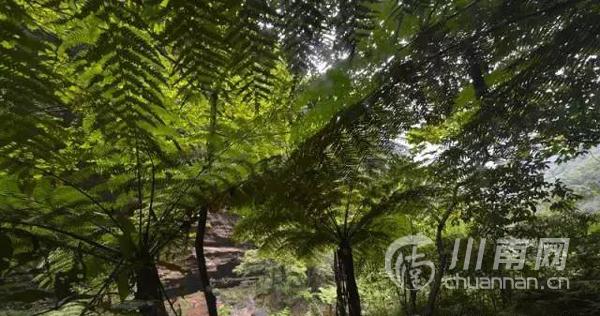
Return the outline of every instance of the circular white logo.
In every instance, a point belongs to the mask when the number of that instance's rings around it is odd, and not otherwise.
[[[421,234],[405,236],[394,241],[388,248],[385,255],[385,271],[390,278],[397,286],[412,290],[418,290],[426,286],[433,281],[435,273],[435,266],[430,260],[420,260],[425,257],[425,254],[416,252],[418,247],[433,244],[431,239]],[[409,251],[407,246],[413,246]]]

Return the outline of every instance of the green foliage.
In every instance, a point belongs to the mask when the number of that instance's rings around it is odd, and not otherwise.
[[[271,313],[276,314],[289,315],[292,310],[309,315],[318,315],[325,306],[332,306],[335,296],[335,289],[332,296],[330,291],[332,275],[326,261],[316,262],[306,262],[298,260],[288,253],[281,252],[277,253],[260,252],[256,250],[250,250],[245,253],[240,264],[234,271],[247,280],[241,286],[243,296],[249,292],[257,299],[256,304],[265,307]],[[231,291],[223,294],[225,302],[237,300]]]
[[[397,1],[323,0],[108,1],[0,0],[0,226],[0,265],[2,309],[28,309],[29,314],[51,308],[50,314],[68,314],[149,312],[143,304],[154,301],[155,313],[164,314],[163,291],[156,267],[157,258],[178,248],[201,213],[231,207],[242,216],[237,232],[270,255],[249,251],[237,271],[246,277],[256,278],[256,294],[273,299],[272,311],[285,315],[295,312],[290,306],[308,303],[315,313],[340,301],[330,274],[311,286],[314,266],[329,267],[331,258],[323,253],[342,246],[352,248],[365,314],[387,314],[386,309],[406,306],[378,273],[381,253],[391,239],[418,229],[437,236],[443,247],[454,235],[496,238],[506,234],[571,236],[579,254],[567,275],[597,281],[597,217],[576,211],[578,207],[595,212],[598,190],[594,170],[596,159],[572,160],[591,151],[593,157],[600,141],[598,101],[600,6],[596,1]],[[460,301],[477,313],[514,312],[537,313],[538,306],[526,306],[530,300],[554,301],[555,292],[526,293],[499,307],[494,304],[497,292],[476,296],[462,292],[442,293],[440,313],[460,313]],[[569,290],[561,301],[569,312],[594,314],[599,308],[588,295],[598,291],[595,282]],[[299,261],[289,253],[321,263]],[[421,292],[417,303],[424,305],[426,293]],[[577,204],[578,193],[586,199]],[[285,255],[273,255],[284,248]]]
[[[328,148],[319,164],[302,165],[305,161],[300,160],[296,163],[282,166],[279,170],[275,170],[268,174],[257,183],[247,183],[247,190],[253,190],[259,186],[260,191],[249,191],[256,206],[265,208],[271,211],[244,213],[240,224],[240,230],[251,240],[268,249],[295,249],[299,255],[312,255],[344,241],[349,241],[356,245],[376,242],[381,234],[385,235],[385,225],[377,225],[386,221],[381,218],[409,207],[419,201],[423,188],[415,188],[420,184],[409,177],[413,173],[418,173],[414,166],[392,148],[387,152],[366,152],[370,149],[364,145],[362,153],[352,146],[352,141],[348,136],[344,147],[336,148]]]
[[[0,99],[2,106],[0,117],[4,127],[0,133],[0,153],[7,158],[26,160],[41,159],[37,157],[53,156],[62,146],[59,133],[61,124],[69,119],[60,94],[65,80],[60,77],[49,63],[51,59],[50,52],[54,44],[52,36],[36,26],[35,21],[18,3],[11,0],[2,1],[3,8],[0,14],[0,81],[2,85],[0,92]],[[4,159],[2,164],[6,167],[7,163]],[[51,153],[46,150],[52,148]]]
[[[289,258],[285,259],[284,258],[272,260],[262,257],[254,250],[250,250],[245,253],[241,263],[235,270],[237,274],[243,277],[248,277],[257,276],[258,280],[255,281],[255,287],[256,295],[260,297],[264,296],[266,301],[273,300],[274,309],[277,305],[284,306],[294,306],[298,300],[304,299],[307,284],[306,273],[306,266],[300,262],[298,262]]]

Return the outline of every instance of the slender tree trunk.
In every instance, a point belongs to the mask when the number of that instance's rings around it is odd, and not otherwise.
[[[357,316],[361,315],[361,311],[360,298],[354,272],[352,250],[348,242],[342,242],[338,247],[334,255],[334,268],[337,291],[337,303],[336,314],[339,316]]]
[[[195,245],[196,257],[201,288],[204,294],[209,316],[217,316],[217,301],[212,289],[207,269],[204,251],[204,239],[206,231],[206,223],[209,209],[208,206],[204,206],[199,209],[197,228],[195,240]],[[219,90],[217,89],[210,94],[210,111],[208,137],[206,143],[207,151],[206,162],[208,171],[211,168],[214,158],[215,149],[214,138],[216,134],[217,126],[217,116],[218,96]]]
[[[403,276],[404,280],[403,281],[404,286],[402,288],[402,294],[398,287],[398,296],[402,296],[402,301],[400,301],[400,305],[403,306],[404,312],[407,316],[417,315],[417,301],[418,289],[415,289],[408,273],[405,273]],[[405,257],[410,255],[408,251],[402,254]]]
[[[481,100],[488,93],[488,88],[484,78],[484,73],[485,69],[478,52],[477,51],[472,42],[467,42],[465,45],[465,57],[467,61],[469,75],[471,78],[477,99]]]
[[[434,279],[431,285],[427,303],[424,309],[423,316],[429,316],[433,315],[438,294],[441,286],[441,282],[444,275],[446,271],[447,263],[447,254],[446,254],[443,242],[443,230],[445,226],[448,216],[444,216],[441,221],[438,225],[436,233],[436,246],[438,254],[439,259],[438,264],[438,270],[435,275]],[[449,215],[451,210],[449,210],[445,213]]]
[[[441,286],[441,282],[447,268],[447,262],[448,256],[445,249],[443,241],[443,234],[447,221],[457,205],[457,197],[460,184],[456,184],[453,190],[450,204],[443,214],[438,222],[436,233],[436,247],[439,259],[438,266],[438,270],[431,285],[428,300],[423,312],[423,316],[429,316],[433,315],[438,294]]]
[[[217,301],[210,284],[204,252],[204,238],[206,230],[206,225],[208,212],[208,208],[202,207],[199,212],[195,242],[196,257],[201,288],[204,294],[208,310],[209,316],[217,316]]]
[[[414,289],[416,290],[410,290],[409,293],[409,315],[415,315],[417,310],[417,296],[418,290]]]
[[[136,274],[136,284],[137,290],[135,294],[136,301],[137,300],[145,301],[147,303],[139,309],[142,316],[166,316],[167,313],[161,293],[161,286],[158,272],[153,259],[149,258],[142,261],[142,266],[137,269]]]
[[[336,285],[336,316],[347,316],[347,308],[345,283],[343,279],[343,274],[339,259],[337,249],[334,253],[334,274]]]
[[[509,287],[505,288],[500,288],[500,296],[502,304],[503,307],[510,306],[510,305],[512,301],[512,289]],[[501,277],[505,277],[505,275],[502,271],[501,273]]]
[[[317,271],[315,267],[311,266],[307,268],[307,273],[306,271],[307,277],[307,286],[310,288],[310,292],[313,293],[317,292],[319,288],[319,281]]]

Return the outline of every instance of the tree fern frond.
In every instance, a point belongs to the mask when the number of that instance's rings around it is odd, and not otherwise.
[[[2,43],[0,47],[0,82],[3,86],[0,90],[0,118],[6,126],[0,134],[0,152],[4,155],[20,155],[24,160],[30,155],[43,153],[47,154],[49,148],[56,151],[63,146],[60,135],[62,121],[68,118],[68,112],[58,93],[64,81],[54,72],[50,65],[52,57],[47,54],[51,47],[51,43],[37,33],[31,19],[24,10],[15,2],[7,0],[3,2],[4,15],[0,17],[0,39]]]

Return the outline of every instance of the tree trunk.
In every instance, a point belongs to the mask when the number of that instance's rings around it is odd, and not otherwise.
[[[307,268],[307,273],[306,271],[307,277],[307,285],[310,289],[310,293],[314,293],[318,292],[320,285],[320,281],[317,269],[311,266]]]
[[[136,270],[136,284],[137,290],[135,294],[136,301],[137,300],[145,301],[147,303],[139,309],[142,316],[166,316],[167,312],[163,300],[161,293],[161,287],[159,275],[153,260],[151,259],[147,259],[142,262],[142,266]]]
[[[417,310],[417,296],[418,290],[414,289],[416,290],[410,290],[409,293],[409,315],[415,315]]]
[[[204,252],[204,240],[206,229],[206,224],[208,212],[208,208],[202,207],[199,212],[197,227],[195,241],[195,250],[201,289],[204,294],[209,316],[217,316],[217,302],[211,286],[208,274]]]
[[[444,248],[443,239],[443,230],[445,226],[448,216],[444,216],[442,220],[438,225],[436,235],[436,246],[438,254],[439,259],[438,266],[438,270],[435,275],[434,279],[431,285],[429,294],[428,301],[424,309],[423,316],[429,316],[433,315],[438,294],[441,286],[441,282],[444,275],[446,271],[447,263],[447,255]],[[446,213],[449,214],[450,210]]]
[[[218,316],[216,298],[212,290],[207,270],[206,261],[204,253],[204,239],[206,231],[206,224],[209,208],[208,206],[202,206],[199,211],[195,242],[196,257],[201,288],[204,294],[209,316]],[[214,138],[216,134],[217,128],[218,103],[219,89],[215,89],[210,96],[210,111],[208,137],[206,142],[207,152],[206,160],[207,170],[211,169],[214,160],[215,148]]]
[[[484,78],[484,73],[485,69],[478,52],[477,51],[472,42],[466,42],[465,47],[465,57],[467,61],[469,75],[471,78],[477,99],[480,100],[485,97],[488,91],[488,88]]]
[[[404,286],[402,288],[402,292],[403,290],[402,296],[403,300],[399,302],[404,309],[405,315],[410,316],[414,315],[418,315],[417,310],[417,295],[419,290],[415,288],[412,282],[408,273],[406,273],[402,276],[403,278],[403,282]],[[402,254],[405,258],[410,255],[409,251]],[[398,296],[400,296],[400,290],[398,290]]]
[[[360,298],[354,273],[352,250],[348,242],[342,242],[338,247],[334,255],[334,266],[335,278],[337,289],[337,298],[336,315],[341,316],[357,316],[361,315],[361,311]]]
[[[441,285],[442,279],[446,271],[448,256],[445,249],[443,239],[443,232],[447,221],[457,205],[457,196],[460,185],[457,183],[453,190],[451,201],[451,203],[439,220],[436,231],[436,247],[439,259],[438,266],[438,270],[435,275],[433,283],[431,285],[428,300],[423,313],[424,316],[429,316],[433,315],[437,298]]]
[[[458,190],[460,187],[460,183],[457,183],[452,191],[452,196],[450,204],[438,222],[437,229],[435,235],[435,246],[437,250],[439,259],[438,265],[438,269],[433,280],[425,308],[423,312],[423,316],[432,316],[435,308],[435,302],[437,299],[438,293],[442,284],[442,279],[448,265],[448,255],[446,254],[446,250],[444,246],[444,229],[448,220],[448,219],[458,204],[457,195],[458,197]]]

